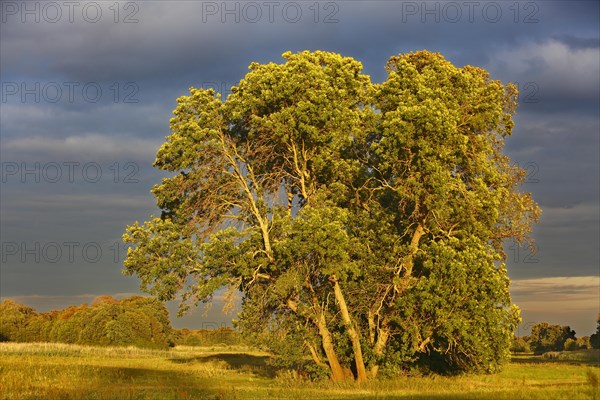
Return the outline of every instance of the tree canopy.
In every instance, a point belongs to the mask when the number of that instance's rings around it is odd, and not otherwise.
[[[172,343],[172,330],[167,309],[161,302],[149,297],[134,296],[119,301],[109,296],[98,296],[90,306],[84,304],[77,306],[70,306],[62,310],[56,310],[45,313],[38,313],[33,309],[9,300],[0,303],[0,341],[37,342],[54,342],[95,345],[134,345],[139,347],[166,348]]]
[[[492,80],[485,70],[471,66],[458,68],[439,54],[423,51],[391,57],[386,65],[387,79],[381,84],[372,83],[357,60],[332,53],[305,51],[297,54],[283,53],[284,64],[250,64],[249,71],[225,100],[212,90],[190,88],[190,94],[179,98],[170,123],[171,133],[157,153],[155,167],[173,174],[152,189],[162,215],[128,227],[123,238],[129,246],[124,273],[138,275],[143,289],[165,301],[181,296],[181,313],[200,302],[209,302],[217,289],[228,286],[228,304],[238,292],[243,296],[238,328],[296,363],[311,358],[311,368],[338,381],[352,376],[361,382],[382,372],[390,374],[416,366],[437,371],[494,371],[506,360],[519,313],[509,297],[503,240],[529,241],[530,229],[541,213],[529,193],[518,191],[525,174],[503,152],[504,139],[512,133],[517,91],[514,85]]]
[[[572,350],[577,348],[575,332],[569,326],[553,325],[546,322],[542,322],[534,325],[529,339],[529,343],[531,348],[535,354],[542,354],[549,351],[553,351]],[[565,345],[569,340],[573,342],[573,344]]]

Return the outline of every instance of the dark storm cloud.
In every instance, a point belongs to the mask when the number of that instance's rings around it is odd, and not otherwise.
[[[579,114],[596,115],[600,102],[597,88],[600,84],[600,77],[597,72],[600,58],[600,47],[585,47],[569,44],[564,41],[553,39],[546,40],[525,42],[518,46],[503,49],[497,52],[490,61],[488,67],[494,76],[506,81],[516,82],[519,86],[520,92],[521,107],[528,112],[549,113],[563,112],[567,111]],[[587,38],[572,38],[571,43],[576,39],[585,42]]]
[[[297,23],[288,23],[283,17],[282,9],[274,13],[273,22],[269,22],[265,8],[262,18],[255,23],[249,22],[250,13],[239,6],[239,23],[235,23],[235,16],[219,13],[208,15],[204,9],[209,2],[141,2],[136,23],[116,24],[107,16],[98,23],[17,24],[11,17],[5,25],[3,32],[4,42],[2,48],[5,77],[17,79],[32,76],[38,79],[61,79],[65,81],[110,83],[135,81],[139,86],[145,102],[156,101],[166,104],[174,97],[173,89],[182,94],[189,86],[215,81],[235,83],[242,77],[251,61],[280,61],[280,55],[284,50],[322,49],[340,52],[360,59],[376,81],[384,78],[383,65],[390,55],[423,48],[444,52],[456,64],[486,65],[501,52],[524,46],[523,52],[528,53],[527,43],[558,37],[567,45],[594,40],[589,34],[597,6],[594,2],[568,3],[552,2],[531,8],[524,4],[516,8],[507,3],[493,2],[479,2],[472,9],[459,2],[355,2],[338,3],[338,11],[321,9],[319,19],[324,20],[327,12],[336,11],[334,23],[314,23],[314,14],[305,3],[302,8],[303,16]],[[503,79],[536,81],[535,70],[517,74],[513,72],[502,75]],[[578,16],[578,26],[568,26],[568,33],[558,31],[564,26],[565,11]],[[500,10],[501,16],[496,20],[496,9]],[[449,3],[461,7],[448,7]]]
[[[530,191],[545,211],[535,234],[539,248],[537,263],[524,263],[525,253],[509,253],[509,272],[513,279],[598,275],[599,209],[599,117],[600,55],[597,1],[451,2],[391,1],[318,2],[279,2],[271,15],[262,2],[227,2],[229,13],[223,10],[223,2],[163,1],[121,2],[117,24],[109,2],[98,2],[103,12],[101,20],[91,23],[75,12],[73,23],[68,21],[66,8],[60,21],[21,22],[21,15],[3,13],[0,28],[0,78],[3,86],[0,106],[1,160],[27,168],[53,168],[49,163],[79,162],[76,181],[49,182],[43,174],[38,184],[31,173],[23,181],[19,171],[6,177],[0,192],[2,212],[0,231],[3,242],[34,244],[75,241],[99,243],[106,256],[93,264],[79,255],[79,263],[34,262],[17,254],[2,262],[1,296],[42,296],[77,296],[136,292],[138,280],[121,276],[122,259],[112,260],[110,247],[119,242],[125,225],[158,212],[148,190],[165,175],[152,169],[155,152],[165,138],[176,97],[186,94],[189,87],[216,87],[225,93],[245,75],[250,62],[282,62],[282,52],[323,49],[359,59],[374,82],[385,80],[384,64],[391,55],[423,49],[441,52],[456,65],[475,65],[489,69],[494,79],[518,83],[521,93],[514,134],[507,142],[506,152],[532,175],[522,189]],[[97,163],[103,170],[103,178],[94,183],[80,172],[85,163]],[[536,302],[540,292],[515,289],[519,301]],[[125,164],[134,163],[136,182],[124,184]],[[261,9],[260,17],[254,12],[253,3]],[[126,15],[138,22],[124,23]],[[114,165],[120,173],[115,183]],[[123,8],[131,2],[137,9]]]
[[[571,35],[559,35],[555,37],[556,40],[561,42],[573,49],[581,50],[586,49],[597,49],[600,45],[600,40],[597,38],[582,38]]]
[[[600,178],[598,168],[598,149],[600,145],[600,137],[597,133],[600,129],[600,124],[597,117],[581,115],[577,113],[559,113],[552,115],[544,114],[542,119],[535,114],[520,114],[516,119],[517,126],[512,137],[507,139],[507,151],[515,162],[529,171],[524,189],[533,193],[543,207],[572,207],[579,203],[598,203],[598,182]]]

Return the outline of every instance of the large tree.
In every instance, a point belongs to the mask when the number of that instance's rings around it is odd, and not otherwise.
[[[124,272],[140,277],[142,288],[166,301],[182,295],[181,312],[198,303],[210,301],[215,291],[227,285],[229,301],[238,292],[243,296],[238,326],[247,334],[273,344],[272,350],[292,348],[297,363],[305,356],[337,381],[352,375],[360,382],[377,375],[382,366],[388,373],[416,364],[438,371],[495,370],[507,357],[519,310],[510,303],[502,240],[528,241],[530,228],[541,212],[528,193],[518,192],[525,174],[503,154],[504,139],[512,132],[517,91],[513,85],[491,80],[487,71],[474,67],[457,68],[440,55],[425,51],[392,57],[387,64],[388,79],[381,84],[372,84],[359,62],[334,53],[319,52],[284,53],[285,64],[250,64],[250,71],[225,101],[211,90],[190,88],[190,95],[179,98],[171,123],[171,134],[156,155],[155,167],[174,173],[152,189],[162,216],[129,226],[123,240],[130,244]]]

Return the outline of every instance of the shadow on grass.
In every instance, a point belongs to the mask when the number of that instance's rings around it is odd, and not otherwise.
[[[171,361],[175,363],[182,364],[194,362],[204,363],[214,361],[221,361],[226,363],[230,369],[247,371],[263,377],[271,378],[275,377],[277,369],[273,366],[268,364],[269,356],[257,356],[244,353],[219,353],[215,354],[181,359],[172,359]]]
[[[113,383],[137,386],[161,386],[178,388],[184,386],[188,386],[192,384],[197,387],[201,387],[208,386],[211,379],[192,376],[187,374],[183,374],[178,371],[169,371],[135,367],[123,367],[103,366],[99,367],[95,366],[95,370],[99,369],[102,379]]]
[[[57,377],[48,375],[47,379],[51,384],[46,386],[37,384],[30,397],[25,396],[18,399],[75,400],[85,399],[110,400],[137,399],[152,400],[207,399],[215,399],[219,397],[219,389],[213,389],[215,383],[207,378],[194,377],[175,371],[164,371],[147,368],[107,366],[79,366],[76,374],[78,378],[68,385],[63,385],[65,372],[60,372]],[[67,366],[67,370],[72,366]]]

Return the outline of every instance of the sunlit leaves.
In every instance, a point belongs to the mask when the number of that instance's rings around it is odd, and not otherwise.
[[[174,173],[152,189],[162,217],[128,227],[124,239],[130,246],[124,272],[140,277],[142,288],[166,301],[181,295],[185,305],[210,301],[215,291],[224,286],[243,295],[243,308],[238,326],[259,339],[278,344],[283,334],[294,338],[294,354],[307,354],[321,367],[329,340],[328,363],[334,347],[342,364],[349,364],[362,345],[367,365],[375,374],[379,365],[397,372],[397,362],[448,371],[495,370],[505,361],[519,310],[511,306],[502,245],[503,239],[526,241],[541,212],[529,194],[518,191],[525,174],[503,154],[504,139],[512,132],[517,93],[515,87],[492,79],[485,70],[471,66],[458,68],[439,54],[423,51],[391,57],[386,66],[387,80],[373,85],[360,62],[329,52],[283,53],[284,63],[250,64],[249,71],[224,102],[215,91],[191,88],[189,95],[178,98],[170,133],[157,155],[155,167]],[[288,352],[291,346],[276,346]]]

